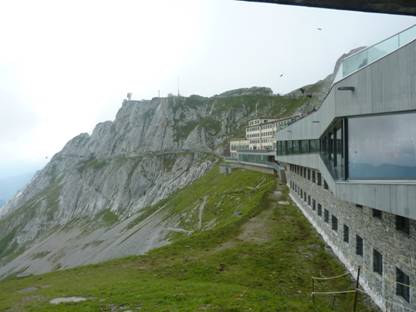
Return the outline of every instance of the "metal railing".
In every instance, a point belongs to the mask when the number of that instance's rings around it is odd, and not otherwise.
[[[338,70],[333,83],[335,83],[358,70],[364,67],[393,52],[403,46],[411,42],[416,39],[416,24],[399,33],[388,38],[365,49],[359,51],[343,59]]]

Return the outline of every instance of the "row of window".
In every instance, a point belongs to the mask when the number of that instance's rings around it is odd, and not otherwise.
[[[281,156],[282,155],[300,154],[305,153],[315,153],[320,151],[320,141],[318,140],[290,140],[286,141],[278,141],[277,144],[277,155]]]
[[[336,119],[327,129],[318,140],[289,140],[277,142],[277,156],[305,153],[320,152],[322,159],[335,179],[360,179],[379,180],[383,179],[394,180],[400,179],[409,180],[416,179],[416,143],[413,139],[416,135],[416,125],[415,121],[416,112],[408,112],[380,115],[364,116]]]
[[[334,232],[338,232],[339,225],[338,218],[333,214],[331,216],[329,210],[325,208],[323,209],[321,204],[314,199],[295,183],[291,180],[290,187],[313,211],[316,211],[318,216],[322,218],[322,214],[324,222],[328,224],[331,223],[331,228]],[[405,274],[403,271],[396,267],[396,294],[404,299],[408,302],[410,302],[410,280],[409,275]],[[383,276],[383,256],[377,249],[373,249],[373,272]],[[364,253],[364,240],[360,235],[356,234],[355,238],[356,242],[355,254],[358,256],[363,257]],[[344,224],[343,227],[343,241],[348,244],[350,241],[350,229],[348,225]],[[403,217],[399,217],[399,219],[396,218],[396,229],[403,231],[403,222],[406,223]],[[378,218],[382,218],[382,212],[373,208],[373,217]],[[398,228],[398,223],[401,226]]]
[[[247,138],[258,137],[270,136],[274,139],[276,132],[277,131],[269,131],[265,132],[259,132],[247,134],[246,135]]]
[[[400,216],[396,215],[395,218],[395,226],[396,230],[401,232],[407,235],[410,235],[410,219]],[[372,215],[374,218],[381,219],[383,215],[381,210],[376,209],[372,209]],[[356,207],[361,208],[363,208],[363,206],[356,203]]]
[[[314,183],[319,186],[321,186],[323,180],[323,183],[324,189],[328,190],[329,188],[327,183],[325,179],[323,179],[321,174],[319,171],[305,167],[297,165],[291,165],[293,164],[289,165],[289,171],[298,175]]]

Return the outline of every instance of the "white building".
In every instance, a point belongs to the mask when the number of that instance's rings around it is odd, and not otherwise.
[[[279,119],[263,118],[257,118],[249,121],[248,126],[246,129],[246,139],[249,140],[249,150],[259,150],[272,151],[276,150],[276,134],[279,130],[284,128],[291,122],[296,118],[292,116],[292,117],[283,118]]]
[[[230,156],[233,158],[238,158],[238,151],[243,150],[248,150],[249,148],[249,140],[243,139],[236,139],[234,140],[230,140]]]

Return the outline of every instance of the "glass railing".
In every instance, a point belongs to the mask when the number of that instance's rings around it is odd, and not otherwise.
[[[416,39],[416,25],[413,26],[368,48],[367,48],[356,53],[343,59],[338,70],[335,78],[334,83],[356,71],[370,64],[379,59]]]

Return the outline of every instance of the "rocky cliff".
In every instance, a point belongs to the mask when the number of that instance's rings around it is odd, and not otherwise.
[[[274,95],[269,88],[251,88],[231,91],[209,98],[199,96],[158,98],[147,101],[125,101],[114,120],[98,124],[91,135],[84,133],[69,141],[63,149],[53,157],[47,166],[35,176],[27,187],[5,206],[0,223],[0,277],[13,273],[22,275],[49,271],[132,254],[139,254],[169,242],[169,232],[177,230],[177,218],[154,208],[172,193],[202,176],[217,160],[224,150],[230,137],[243,136],[246,122],[255,116],[256,107],[259,114],[276,117],[282,117],[295,113],[312,98],[306,94],[293,93],[287,96]],[[318,84],[314,92],[323,93],[326,85]]]

